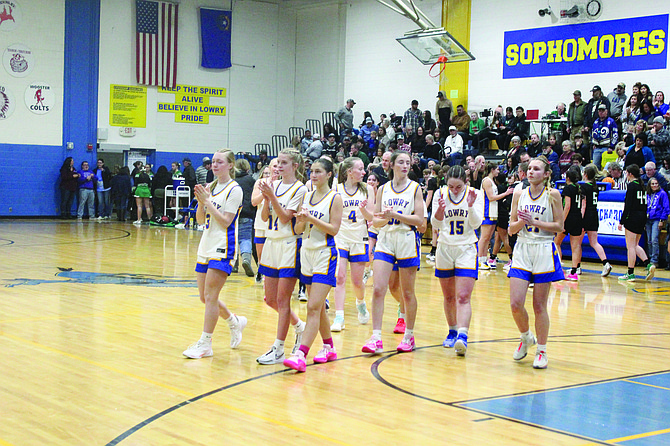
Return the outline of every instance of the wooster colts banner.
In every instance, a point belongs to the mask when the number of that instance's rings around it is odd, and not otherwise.
[[[504,32],[504,43],[503,79],[594,73],[663,69],[667,68],[668,14],[609,21]]]

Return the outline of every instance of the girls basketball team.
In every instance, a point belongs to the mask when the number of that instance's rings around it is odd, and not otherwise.
[[[331,332],[344,330],[346,268],[350,266],[359,322],[366,325],[370,317],[364,298],[364,272],[370,258],[370,235],[376,239],[372,270],[374,282],[372,302],[372,335],[362,348],[363,353],[379,354],[383,352],[382,329],[385,296],[391,282],[399,298],[405,323],[403,339],[395,350],[408,353],[416,348],[414,333],[417,310],[415,280],[421,257],[416,230],[425,230],[425,205],[420,186],[408,177],[412,161],[405,151],[392,154],[388,182],[378,187],[363,182],[365,170],[361,159],[352,157],[342,161],[337,176],[332,162],[326,156],[313,162],[310,175],[311,190],[306,190],[302,156],[295,149],[284,149],[268,168],[267,175],[258,181],[251,200],[258,206],[256,243],[259,247],[259,273],[265,277],[265,302],[278,313],[276,339],[267,352],[256,359],[259,364],[282,364],[303,373],[306,369],[306,358],[318,332],[324,345],[312,359],[316,364],[337,360]],[[497,167],[491,166],[482,191],[469,186],[465,169],[455,164],[445,175],[445,183],[433,194],[431,224],[439,233],[434,272],[443,291],[443,305],[449,331],[442,345],[463,357],[467,351],[469,327],[472,315],[471,296],[479,269],[486,264],[485,252],[496,223],[495,202],[513,191],[508,233],[519,234],[509,272],[511,311],[522,338],[512,357],[516,360],[524,359],[530,346],[538,344],[533,368],[546,368],[549,319],[547,308],[550,283],[564,279],[558,247],[566,233],[573,239],[573,264],[568,279],[577,280],[581,239],[585,228],[590,242],[603,262],[603,277],[612,270],[597,239],[597,222],[586,209],[595,209],[598,192],[587,166],[588,196],[578,187],[579,169],[570,169],[564,191],[565,210],[561,204],[561,194],[549,186],[552,170],[544,156],[529,161],[527,177],[530,186],[498,194],[494,182]],[[206,305],[202,337],[182,354],[189,358],[212,357],[212,336],[220,315],[228,324],[231,332],[230,348],[238,348],[248,319],[231,313],[219,297],[236,257],[237,222],[243,193],[234,180],[234,153],[223,149],[212,156],[213,183],[195,188],[198,224],[206,226],[198,250],[196,271],[200,300]],[[634,197],[627,198],[623,224],[631,244],[629,266],[639,254],[633,245],[640,238],[631,221],[638,221]],[[298,277],[307,285],[308,300],[306,324],[291,310],[290,299]],[[535,336],[531,331],[525,303],[528,286],[533,285],[533,307],[535,315]],[[331,288],[335,288],[336,316],[331,326],[326,310],[326,300]],[[294,328],[295,341],[289,358],[283,350],[290,324]],[[636,180],[636,171],[628,173]]]

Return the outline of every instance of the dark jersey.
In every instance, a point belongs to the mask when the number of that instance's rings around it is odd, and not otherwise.
[[[620,223],[624,225],[630,224],[636,226],[640,226],[644,227],[646,223],[647,209],[647,195],[640,179],[636,179],[628,184],[628,186],[625,197],[624,209],[621,218]]]
[[[594,214],[597,215],[597,207],[599,192],[596,184],[587,182],[580,186],[581,194],[585,196],[585,217],[588,213],[590,215]]]
[[[567,215],[566,220],[582,220],[581,209],[582,203],[581,194],[578,186],[574,184],[570,184],[566,185],[562,192],[562,196],[564,199],[564,207],[565,205],[565,198],[570,198],[570,208]]]

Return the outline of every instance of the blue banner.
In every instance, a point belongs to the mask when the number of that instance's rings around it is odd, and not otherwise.
[[[201,66],[205,68],[225,69],[231,67],[231,20],[232,16],[231,11],[216,10],[203,8],[200,8],[201,31],[202,53]]]
[[[668,14],[644,17],[523,30],[504,32],[503,79],[594,73],[662,69],[667,68],[667,50]]]

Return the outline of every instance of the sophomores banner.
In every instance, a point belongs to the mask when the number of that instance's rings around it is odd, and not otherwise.
[[[503,79],[591,73],[662,69],[667,68],[668,14],[600,22],[505,32],[504,39]]]

